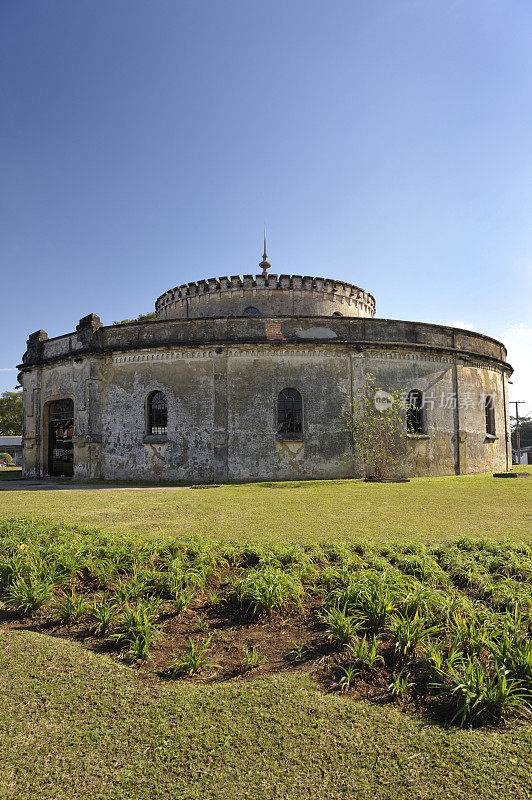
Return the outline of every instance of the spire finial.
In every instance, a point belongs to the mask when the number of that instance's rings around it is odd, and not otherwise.
[[[263,260],[258,265],[262,268],[262,273],[265,278],[268,274],[268,269],[272,267],[270,263],[267,259],[266,244],[266,227],[264,224],[264,247]]]

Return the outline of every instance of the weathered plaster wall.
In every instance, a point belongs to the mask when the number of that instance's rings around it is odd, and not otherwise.
[[[185,284],[168,291],[157,299],[155,305],[157,317],[161,319],[182,318],[202,318],[220,316],[241,316],[248,306],[255,306],[263,316],[288,315],[318,315],[329,316],[334,313],[352,317],[373,317],[375,313],[375,301],[372,295],[357,287],[344,282],[306,276],[268,274],[270,275],[250,275],[216,278]]]
[[[229,474],[233,480],[345,477],[350,476],[353,470],[352,464],[343,457],[350,449],[348,435],[342,430],[340,414],[348,405],[351,391],[350,356],[346,349],[314,348],[282,348],[273,352],[260,348],[242,348],[233,355],[228,355],[228,392]],[[302,394],[303,412],[303,433],[298,439],[280,438],[277,433],[276,403],[279,392],[288,387],[297,389]]]
[[[117,362],[112,358],[106,362],[102,387],[102,427],[103,435],[101,462],[102,476],[129,477],[133,475],[147,479],[212,481],[214,400],[213,395],[213,355],[192,359],[189,352],[186,358],[177,358],[171,361],[152,360],[141,365],[126,361]],[[149,394],[158,390],[165,392],[168,402],[168,437],[147,436],[146,402]]]
[[[376,385],[386,388],[408,391],[415,389],[422,391],[427,404],[424,414],[426,436],[408,436],[403,474],[408,476],[417,475],[438,475],[453,474],[456,470],[456,451],[455,418],[452,406],[448,407],[447,398],[453,395],[453,372],[455,359],[449,356],[426,353],[415,354],[406,349],[386,352],[375,350],[366,351],[354,364],[354,384],[363,385],[366,375],[373,374]]]
[[[74,401],[75,417],[74,456],[77,477],[93,477],[97,471],[97,459],[101,434],[100,395],[100,369],[101,365],[97,359],[85,359],[77,361],[73,359],[52,366],[34,369],[23,375],[23,418],[24,474],[33,477],[47,474],[48,446],[48,407],[52,401],[64,398],[70,398]]]
[[[494,363],[466,360],[459,355],[415,350],[415,346],[386,349],[343,343],[287,343],[282,341],[218,346],[148,348],[113,352],[88,352],[24,372],[24,469],[27,476],[44,475],[47,469],[47,409],[49,401],[70,396],[75,402],[75,429],[74,446],[75,478],[86,477],[210,481],[347,477],[362,470],[343,456],[351,450],[348,438],[341,428],[340,415],[351,395],[372,373],[379,384],[392,388],[419,389],[434,400],[426,412],[427,438],[409,438],[405,455],[406,474],[437,475],[506,469],[505,411],[502,368]],[[289,386],[300,390],[303,400],[303,435],[297,440],[281,441],[276,434],[276,399],[279,391]],[[168,397],[168,438],[146,436],[146,400],[150,391],[162,390]],[[496,395],[496,439],[487,441],[482,398],[486,394]],[[458,407],[449,400],[458,389]]]
[[[426,407],[424,411],[426,436],[409,436],[406,463],[406,475],[437,475],[505,470],[510,463],[509,424],[507,401],[507,377],[500,368],[488,363],[473,362],[452,356],[411,353],[406,349],[402,352],[396,350],[388,352],[367,351],[362,361],[363,367],[374,374],[377,383],[395,388],[416,389],[423,391]],[[494,401],[496,438],[486,437],[484,398],[492,394]],[[359,370],[358,382],[363,378]]]
[[[503,456],[507,455],[511,462],[511,448],[509,438],[510,428],[507,405],[504,400],[508,395],[507,378],[500,371],[477,364],[465,362],[457,365],[457,380],[459,403],[460,459],[460,473],[498,470],[503,469]],[[494,398],[495,426],[495,437],[486,436],[484,409],[480,412],[474,400],[479,396],[492,395]]]
[[[251,317],[228,317],[197,319],[179,319],[146,323],[135,323],[103,327],[95,315],[90,315],[85,326],[78,326],[78,334],[69,334],[49,340],[44,330],[30,336],[22,368],[45,364],[71,357],[81,357],[85,353],[105,353],[121,351],[135,352],[150,347],[165,347],[170,350],[177,346],[193,348],[200,344],[229,345],[269,342],[274,344],[311,342],[350,343],[364,347],[372,345],[388,349],[388,345],[410,346],[412,360],[416,358],[415,351],[442,349],[458,354],[480,356],[502,363],[506,357],[505,348],[500,342],[480,334],[462,331],[444,326],[415,322],[350,317],[284,316],[263,318]]]

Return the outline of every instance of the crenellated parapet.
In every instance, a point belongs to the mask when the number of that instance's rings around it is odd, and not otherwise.
[[[227,276],[186,283],[164,293],[155,302],[156,315],[160,319],[255,315],[259,316],[286,315],[370,317],[375,315],[375,297],[356,286],[341,281],[319,277],[267,274]]]

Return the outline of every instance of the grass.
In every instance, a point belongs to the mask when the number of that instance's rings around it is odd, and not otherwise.
[[[0,527],[0,741],[0,800],[98,800],[180,798],[184,800],[344,800],[416,800],[523,799],[532,796],[532,732],[529,718],[518,715],[520,695],[532,681],[532,556],[531,479],[501,480],[475,475],[375,486],[356,481],[298,482],[227,486],[205,490],[145,491],[126,490],[0,491],[0,514],[50,519],[56,523],[7,523]],[[184,677],[170,674],[190,643],[207,644],[205,668]],[[424,712],[422,691],[428,680],[441,687],[431,700],[446,714],[440,719]],[[334,609],[353,623],[348,636],[331,637]],[[495,712],[469,728],[478,707]],[[246,669],[246,655],[260,653],[260,663]]]
[[[143,542],[74,527],[5,520],[0,525],[0,618],[5,624],[77,639],[91,648],[130,663],[146,662],[144,671],[159,677],[196,674],[208,663],[214,670],[210,679],[230,680],[241,672],[240,647],[253,631],[255,640],[245,642],[248,655],[263,643],[269,671],[279,672],[288,633],[307,652],[306,665],[323,685],[336,686],[340,670],[344,692],[353,684],[357,691],[381,703],[387,695],[383,690],[397,670],[409,673],[411,692],[401,700],[415,711],[462,725],[485,725],[532,712],[532,546],[463,538],[434,546],[360,544],[349,547],[331,544],[300,546],[226,543],[153,537]]]
[[[476,731],[445,730],[408,716],[395,708],[353,702],[348,694],[323,695],[305,675],[295,674],[198,687],[182,682],[152,683],[133,671],[83,649],[78,643],[29,632],[1,631],[0,636],[0,736],[11,744],[0,749],[0,796],[6,800],[87,800],[117,800],[128,796],[137,800],[161,800],[171,796],[186,800],[261,800],[268,798],[331,800],[388,800],[496,798],[526,799],[532,791],[532,736],[528,726]]]
[[[195,535],[228,541],[251,539],[266,542],[308,543],[329,540],[351,542],[368,537],[374,542],[405,541],[433,542],[449,540],[460,536],[487,537],[500,541],[510,534],[514,541],[524,541],[532,537],[532,514],[530,502],[532,479],[495,479],[489,474],[434,478],[416,478],[406,484],[366,484],[359,480],[312,481],[226,485],[201,491],[187,488],[147,490],[123,489],[115,490],[95,485],[90,489],[36,490],[3,490],[0,494],[0,513],[5,516],[52,518],[56,521],[96,526],[110,532],[131,532],[143,537],[162,533],[183,536]],[[532,472],[532,467],[524,467],[519,470]]]

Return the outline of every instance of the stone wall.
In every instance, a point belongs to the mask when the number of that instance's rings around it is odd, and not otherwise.
[[[242,316],[248,307],[254,307],[262,316],[297,315],[367,317],[373,317],[375,313],[375,301],[372,295],[348,283],[318,277],[281,275],[250,275],[216,278],[185,284],[168,291],[157,299],[155,305],[157,317],[161,319],[182,318],[199,318],[223,316]]]
[[[419,389],[433,402],[426,410],[426,435],[408,438],[405,454],[405,472],[410,475],[440,475],[505,469],[508,465],[507,366],[503,346],[488,337],[438,326],[381,320],[288,318],[196,320],[146,323],[103,328],[90,316],[92,335],[71,334],[54,340],[38,339],[38,353],[28,351],[21,377],[24,389],[24,469],[27,477],[47,474],[47,411],[50,401],[69,396],[75,403],[74,477],[184,480],[197,482],[347,477],[362,474],[362,466],[349,459],[350,443],[339,419],[355,390],[373,373],[377,382],[390,388]],[[303,398],[303,435],[296,439],[281,439],[276,432],[276,399],[281,388],[298,388]],[[147,436],[146,399],[154,390],[162,390],[168,397],[168,437]],[[495,395],[496,438],[486,437],[483,396]],[[448,398],[457,395],[456,409]]]
[[[45,331],[38,331],[28,338],[28,349],[23,358],[22,370],[71,358],[83,358],[88,354],[103,354],[120,351],[126,353],[131,352],[134,360],[142,360],[144,351],[152,347],[172,351],[175,347],[220,346],[267,343],[273,346],[283,346],[288,343],[346,344],[362,349],[379,347],[390,352],[396,347],[409,347],[412,359],[417,358],[416,353],[428,350],[459,355],[463,359],[486,359],[498,364],[505,363],[507,351],[500,342],[481,334],[443,326],[424,323],[381,319],[306,316],[252,317],[228,317],[197,319],[177,319],[109,326],[102,326],[97,316],[93,314],[80,321],[76,332],[49,339]]]

